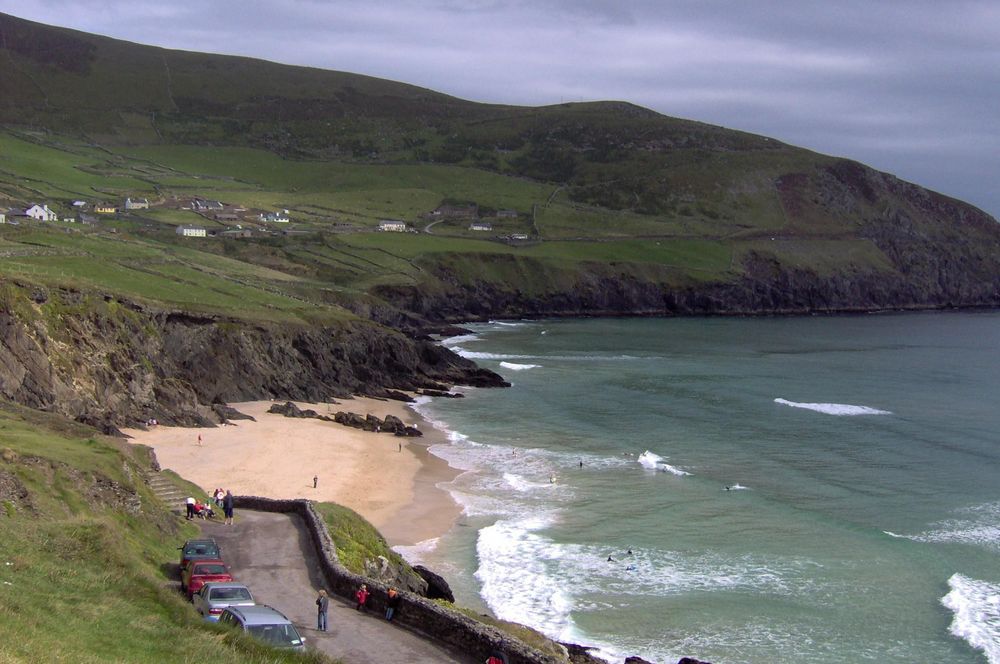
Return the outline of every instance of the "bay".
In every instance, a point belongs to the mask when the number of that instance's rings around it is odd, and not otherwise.
[[[984,312],[785,318],[601,319],[501,322],[472,326],[473,333],[444,343],[512,381],[509,390],[466,389],[464,399],[432,399],[417,408],[450,434],[451,442],[431,450],[465,472],[446,486],[465,509],[458,525],[439,539],[403,551],[446,575],[461,602],[537,628],[561,640],[596,646],[612,662],[632,653],[660,663],[690,656],[715,662],[1000,662],[1000,444],[1000,355],[1000,313]]]

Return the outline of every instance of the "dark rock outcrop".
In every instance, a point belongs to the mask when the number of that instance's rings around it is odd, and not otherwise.
[[[212,405],[212,409],[220,419],[222,422],[226,422],[236,420],[243,420],[256,421],[253,416],[247,415],[224,403],[216,403]]]
[[[264,324],[156,309],[108,297],[57,289],[50,289],[40,305],[32,297],[32,288],[4,282],[7,302],[24,301],[25,306],[0,306],[0,396],[33,408],[57,412],[115,435],[118,426],[143,424],[152,418],[165,425],[211,426],[236,414],[212,408],[216,404],[279,397],[283,399],[316,402],[357,394],[408,400],[400,390],[413,391],[456,384],[486,386],[506,386],[502,378],[429,341],[414,341],[395,331],[360,320],[334,327]],[[49,315],[48,307],[56,308],[59,315]]]
[[[443,599],[453,603],[455,602],[454,596],[449,584],[443,577],[421,565],[417,565],[412,568],[423,578],[427,585],[425,596],[431,599]]]

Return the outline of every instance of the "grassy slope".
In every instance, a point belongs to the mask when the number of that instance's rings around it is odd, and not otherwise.
[[[178,591],[173,568],[179,543],[198,532],[192,526],[179,524],[133,476],[146,465],[141,452],[120,441],[94,437],[92,431],[49,416],[9,406],[0,406],[0,449],[6,453],[0,464],[0,473],[12,475],[27,489],[28,499],[7,497],[0,512],[0,660],[7,662],[180,662],[203,661],[238,663],[321,662],[329,660],[314,654],[302,656],[274,651],[201,621]],[[141,491],[142,513],[135,516],[96,502],[81,490],[81,484],[95,474]]]

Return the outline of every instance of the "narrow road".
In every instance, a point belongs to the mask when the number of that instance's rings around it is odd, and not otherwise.
[[[383,664],[387,662],[411,662],[423,664],[472,663],[468,657],[451,651],[382,618],[381,613],[356,611],[353,605],[337,597],[331,597],[328,616],[329,632],[317,631],[315,599],[319,588],[323,587],[316,553],[302,520],[296,515],[238,510],[236,524],[228,527],[219,521],[206,521],[202,527],[204,535],[217,540],[236,580],[247,585],[259,603],[268,604],[285,614],[299,629],[307,641],[307,646],[343,660],[344,664]]]

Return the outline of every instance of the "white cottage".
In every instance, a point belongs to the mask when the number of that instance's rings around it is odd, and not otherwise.
[[[407,228],[406,222],[395,220],[384,220],[379,223],[378,228],[379,231],[388,232],[405,232]]]
[[[196,226],[182,226],[177,226],[176,233],[179,235],[186,237],[207,237],[207,232],[205,228]]]
[[[24,216],[40,221],[58,221],[58,217],[55,212],[48,208],[47,204],[41,205],[35,204],[24,211]]]

